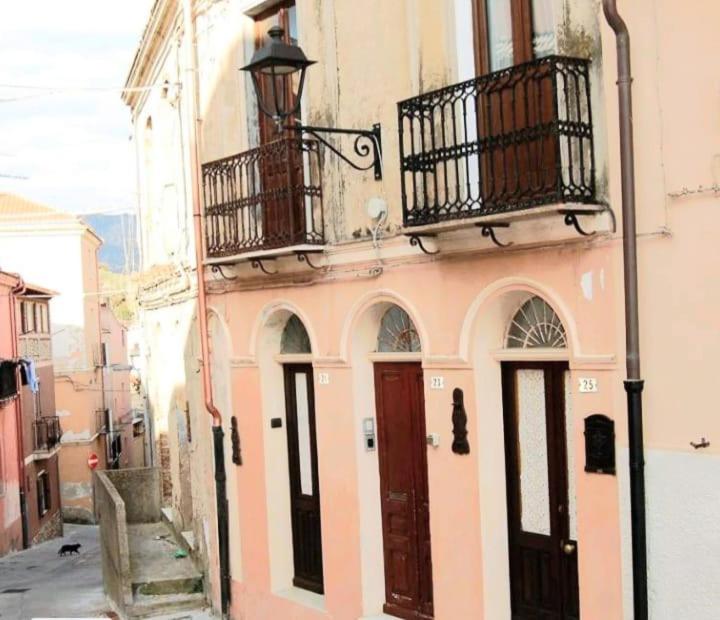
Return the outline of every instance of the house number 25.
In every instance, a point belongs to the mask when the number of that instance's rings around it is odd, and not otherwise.
[[[596,378],[579,378],[579,393],[594,393],[598,392],[598,382]]]

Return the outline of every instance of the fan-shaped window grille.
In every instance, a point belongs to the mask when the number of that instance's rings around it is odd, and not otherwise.
[[[541,297],[533,296],[522,305],[513,318],[508,331],[506,344],[507,348],[567,348],[566,332],[560,319],[552,308]]]
[[[288,320],[283,331],[281,338],[281,353],[288,354],[304,354],[311,353],[311,346],[308,334],[301,320],[296,315],[292,315]]]
[[[378,336],[377,352],[421,352],[421,347],[420,340],[416,329],[410,317],[403,309],[398,306],[393,306],[387,310],[382,319]]]

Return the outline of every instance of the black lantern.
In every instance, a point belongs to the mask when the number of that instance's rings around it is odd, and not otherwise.
[[[279,126],[287,119],[299,113],[306,71],[315,61],[308,60],[301,48],[287,43],[283,40],[285,31],[277,25],[268,31],[269,39],[263,47],[256,51],[250,63],[241,69],[251,74],[259,105],[264,113],[274,119]],[[292,85],[294,76],[299,73],[297,93],[293,93]]]
[[[307,126],[296,120],[287,125],[285,121],[299,115],[307,68],[316,62],[308,59],[299,46],[289,44],[284,41],[285,30],[275,25],[268,32],[269,39],[262,48],[256,51],[249,64],[241,69],[251,74],[260,110],[275,121],[279,130],[288,130],[311,135],[318,140],[357,170],[366,170],[373,169],[377,180],[382,179],[382,149],[380,124],[374,124],[371,130],[362,130]],[[332,144],[318,134],[355,135],[354,152],[360,159],[373,158],[369,165],[359,164],[351,160]],[[297,89],[292,88],[297,83]]]

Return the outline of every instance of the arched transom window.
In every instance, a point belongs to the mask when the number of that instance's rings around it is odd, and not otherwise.
[[[560,319],[550,305],[539,297],[533,296],[522,305],[513,317],[507,334],[506,347],[511,348],[567,348],[566,332]]]
[[[282,354],[307,354],[311,353],[311,346],[309,336],[302,322],[294,313],[288,320],[282,333],[280,349]]]
[[[404,353],[421,351],[421,343],[415,326],[407,312],[398,306],[393,305],[386,311],[381,320],[378,336],[377,349],[378,352],[395,352]]]

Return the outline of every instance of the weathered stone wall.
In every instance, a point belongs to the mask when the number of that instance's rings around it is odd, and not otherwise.
[[[106,476],[124,502],[126,515],[127,523],[149,523],[161,520],[161,502],[160,493],[161,471],[157,468],[133,468],[135,469],[109,470],[104,472]]]
[[[132,602],[131,578],[128,541],[127,534],[126,507],[122,498],[104,471],[96,471],[93,478],[97,517],[100,525],[101,557],[105,593],[122,616],[125,610]]]
[[[32,539],[31,545],[35,545],[44,542],[63,536],[63,522],[62,513],[58,510],[41,526],[39,530]]]
[[[163,433],[159,435],[157,443],[157,452],[159,456],[160,465],[162,473],[162,501],[163,505],[171,505],[172,501],[172,483],[171,464],[170,447],[167,433]]]

